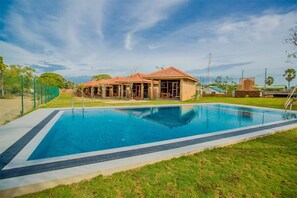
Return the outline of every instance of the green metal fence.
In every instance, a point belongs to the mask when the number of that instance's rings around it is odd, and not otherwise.
[[[4,96],[0,90],[0,125],[2,125],[9,121],[13,120],[18,116],[20,116],[43,104],[47,103],[55,98],[59,95],[59,88],[52,86],[46,86],[42,84],[38,78],[28,78],[28,76],[19,75],[15,76],[11,75],[7,75],[4,79],[3,84]]]
[[[58,96],[59,94],[59,89],[58,87],[50,86],[45,86],[39,81],[34,78],[32,81],[32,85],[28,87],[32,87],[29,91],[31,95],[33,102],[33,108],[35,108],[40,105],[43,104],[44,104],[52,100]],[[24,83],[24,79],[21,75],[21,107],[22,105],[21,116],[24,112],[25,114],[24,107],[24,98],[26,97],[24,94],[24,87],[25,81]]]

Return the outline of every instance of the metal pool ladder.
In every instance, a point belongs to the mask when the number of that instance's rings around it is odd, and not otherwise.
[[[84,117],[84,94],[80,89],[76,89],[79,90],[82,94],[82,113]],[[72,114],[74,114],[74,99],[72,96]]]
[[[297,101],[297,97],[293,95],[295,94],[293,93],[295,93],[297,89],[297,84],[289,95],[288,94],[287,100],[284,106],[285,108],[285,113],[288,109],[288,107],[291,111],[292,109],[293,103]]]

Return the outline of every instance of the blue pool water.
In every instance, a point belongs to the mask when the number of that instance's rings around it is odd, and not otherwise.
[[[30,160],[61,156],[122,147],[154,142],[196,135],[249,126],[264,124],[287,119],[284,113],[280,111],[233,106],[214,104],[208,105],[179,106],[169,107],[154,107],[132,108],[98,109],[86,109],[83,115],[81,111],[75,111],[73,116],[71,110],[66,110],[37,147],[29,158]]]

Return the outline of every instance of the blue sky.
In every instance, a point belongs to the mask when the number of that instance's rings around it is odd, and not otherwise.
[[[43,72],[55,72],[78,82],[89,80],[92,75],[102,73],[108,73],[113,76],[125,76],[134,72],[149,73],[155,71],[157,66],[173,66],[188,72],[194,76],[203,78],[207,75],[208,55],[212,52],[211,71],[211,76],[231,76],[237,83],[243,69],[245,77],[256,77],[256,84],[263,84],[265,66],[268,71],[268,75],[274,76],[278,84],[285,84],[282,75],[285,68],[296,67],[296,61],[292,63],[287,63],[286,51],[294,50],[292,46],[285,43],[284,39],[288,37],[289,31],[297,22],[297,5],[296,0],[183,0],[47,0],[40,1],[34,0],[0,0],[0,55],[4,57],[5,64],[13,64],[28,65],[34,67],[39,74]]]

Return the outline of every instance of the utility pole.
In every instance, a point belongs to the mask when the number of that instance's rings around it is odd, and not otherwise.
[[[211,82],[211,69],[210,66],[211,68],[211,63],[212,55],[213,54],[209,53],[209,57],[208,68],[208,84],[212,83]]]

